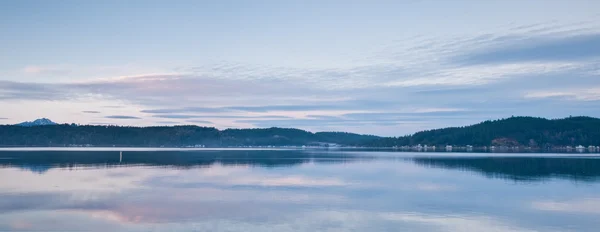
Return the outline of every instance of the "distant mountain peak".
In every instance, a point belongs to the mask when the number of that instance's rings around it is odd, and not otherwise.
[[[16,125],[20,126],[24,126],[28,127],[35,126],[52,125],[56,125],[58,124],[54,122],[47,118],[41,118],[33,121],[28,121],[17,124]]]

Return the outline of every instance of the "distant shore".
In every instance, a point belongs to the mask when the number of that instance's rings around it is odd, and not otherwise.
[[[229,150],[233,151],[256,150],[316,150],[339,151],[377,151],[400,152],[433,153],[553,153],[576,154],[600,154],[600,150],[596,147],[592,148],[585,148],[559,147],[546,149],[525,147],[476,147],[454,146],[438,147],[434,146],[424,147],[414,146],[392,147],[346,147],[342,146],[336,147],[296,146],[250,146],[228,147],[106,147],[84,146],[67,146],[45,147],[36,147],[14,146],[12,147],[0,147],[0,152],[3,151],[218,151]]]

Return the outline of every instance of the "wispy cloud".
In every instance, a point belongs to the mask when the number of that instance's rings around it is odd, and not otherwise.
[[[524,95],[525,98],[559,98],[576,100],[585,101],[600,101],[600,86],[596,88],[567,89],[544,90],[540,91],[533,91]]]
[[[95,114],[102,113],[99,111],[82,111],[82,113]]]
[[[195,118],[207,118],[226,119],[286,119],[293,118],[289,116],[275,115],[259,115],[255,116],[241,115],[197,115],[199,116],[195,116]]]
[[[242,106],[226,107],[226,109],[241,111],[254,112],[259,112],[280,111],[300,111],[319,110],[336,108],[339,106],[333,105],[268,105],[266,106]]]
[[[203,120],[187,120],[186,122],[196,123],[201,124],[213,124],[212,122]]]
[[[4,81],[0,81],[0,99],[3,100],[59,100],[66,100],[71,99],[77,97],[69,92],[63,92],[60,85],[52,84],[30,83],[24,82]]]
[[[155,109],[145,110],[139,111],[143,113],[162,114],[183,113],[216,113],[227,112],[227,109],[220,108],[202,107],[184,107],[184,108],[162,109]]]
[[[179,119],[185,119],[196,118],[196,116],[192,115],[184,115],[166,114],[161,114],[157,115],[153,115],[152,117],[158,118],[162,118]]]
[[[515,39],[509,42],[472,52],[453,58],[454,61],[462,64],[496,64],[509,63],[534,62],[570,62],[589,59],[600,58],[600,34],[585,34],[581,35],[569,35],[556,37],[540,36],[528,38]]]
[[[133,116],[119,115],[112,115],[108,116],[105,116],[105,118],[112,119],[141,119],[141,118]]]
[[[306,115],[307,118],[315,119],[332,120],[337,120],[341,118],[339,116],[323,115]]]

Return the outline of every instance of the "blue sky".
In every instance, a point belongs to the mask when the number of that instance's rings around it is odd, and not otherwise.
[[[589,0],[561,1],[425,1],[163,1],[24,1],[0,1],[0,119],[2,125],[48,116],[53,121],[85,124],[154,125],[192,124],[222,128],[239,127],[294,127],[315,131],[345,131],[383,135],[403,135],[425,129],[471,124],[484,120],[520,115],[556,118],[572,115],[600,116],[600,2]]]

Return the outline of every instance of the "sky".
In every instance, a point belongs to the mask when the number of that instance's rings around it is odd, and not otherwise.
[[[389,136],[400,136],[427,129],[467,125],[486,120],[518,116],[557,118],[580,115],[600,117],[600,0],[533,0],[441,1],[437,0],[355,1],[350,0],[300,1],[233,1],[152,1],[7,0],[0,3],[0,124],[11,124],[45,117],[60,123],[148,126],[155,125],[196,125],[223,128],[292,127],[315,131],[344,131]]]

